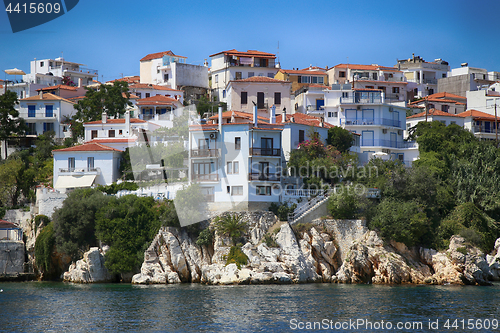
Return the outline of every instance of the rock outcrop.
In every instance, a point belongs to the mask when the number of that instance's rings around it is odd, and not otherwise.
[[[112,281],[112,277],[104,265],[104,252],[97,247],[92,247],[88,252],[84,253],[84,258],[70,265],[69,270],[63,274],[63,280],[67,282],[84,283],[110,282]]]

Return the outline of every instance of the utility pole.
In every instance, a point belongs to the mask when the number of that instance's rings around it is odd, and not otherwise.
[[[428,102],[426,97],[424,97],[425,113],[425,120],[427,123],[428,119],[428,112],[429,114],[428,106]]]
[[[498,98],[494,98],[493,100],[494,104],[495,118],[495,141],[497,149],[499,147],[498,136],[498,126],[497,109],[497,101],[499,100]],[[488,105],[485,107],[489,108]]]

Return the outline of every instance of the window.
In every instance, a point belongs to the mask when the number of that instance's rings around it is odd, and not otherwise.
[[[169,79],[169,74],[164,74],[164,81],[168,81]]]
[[[242,78],[242,72],[236,72],[235,75],[235,79],[237,80],[241,80]]]
[[[274,95],[274,104],[277,105],[281,105],[281,92],[275,92]]]
[[[209,138],[205,138],[203,139],[199,139],[198,142],[198,148],[202,150],[209,149],[209,142],[210,142]]]
[[[36,123],[27,123],[28,130],[26,134],[29,135],[37,135],[36,130]]]
[[[123,133],[123,131],[121,130],[119,130],[119,135],[122,135]]]
[[[301,142],[305,141],[305,131],[303,130],[299,130],[299,143],[303,143]]]
[[[241,137],[235,137],[235,150],[240,150],[241,148]]]
[[[108,133],[108,137],[112,138],[115,137],[115,130],[109,130]]]
[[[273,138],[261,138],[261,154],[263,155],[272,156],[273,150]]]
[[[150,96],[150,93],[146,93],[145,96],[147,98],[151,97]]]
[[[139,92],[134,93],[136,94],[138,98],[141,98],[141,93]]]
[[[267,73],[267,77],[272,78],[274,78],[274,74],[272,73]]]
[[[456,124],[456,121],[450,121],[450,124]]]
[[[28,117],[35,117],[35,105],[28,105]]]
[[[443,105],[442,104],[441,109],[443,112],[448,112],[449,110],[449,106],[447,105]]]
[[[160,70],[158,66],[157,70],[157,74],[160,74]]]
[[[54,131],[54,123],[44,123],[43,126],[43,133],[50,131]]]
[[[311,81],[313,84],[317,84],[318,82],[318,77],[313,76],[311,77]]]
[[[248,93],[246,92],[241,92],[241,103],[242,105],[246,105],[247,103],[247,97]]]
[[[320,84],[324,84],[324,77],[318,77],[318,83]]]
[[[442,78],[446,78],[446,73],[443,73],[442,76]]]
[[[226,91],[224,88],[223,93],[223,98],[227,97],[226,96]]]
[[[253,72],[248,72],[248,78],[255,76],[255,73]]]
[[[342,92],[342,97],[344,98],[348,98],[349,96],[349,92]]]
[[[369,89],[374,89],[374,86],[367,86],[364,88]]]
[[[228,186],[227,187],[227,192],[229,195],[230,192],[230,188],[232,187]]]
[[[339,77],[344,78],[346,77],[346,72],[344,71],[339,71]]]
[[[215,83],[218,83],[218,74],[216,74],[214,80]]]
[[[231,174],[233,173],[232,169],[233,170],[232,166],[234,164],[231,162],[227,162],[227,174]]]
[[[227,174],[238,174],[239,172],[239,162],[237,161],[233,161],[235,162],[227,162]]]
[[[232,186],[232,191],[231,195],[235,196],[239,196],[243,195],[243,186]]]
[[[42,61],[40,61],[40,67],[44,67],[44,62]]]
[[[338,117],[338,112],[328,112],[328,116],[329,118],[332,117]]]
[[[88,157],[87,160],[87,167],[90,171],[90,169],[94,169],[94,157]]]
[[[301,83],[310,83],[311,81],[311,77],[309,76],[304,76],[300,77],[299,75],[299,78],[301,78]]]
[[[429,89],[428,92],[429,96],[430,95],[434,94],[434,89]]]
[[[45,117],[53,117],[53,105],[46,105],[45,108]]]
[[[68,157],[68,171],[72,172],[73,170],[74,172],[75,166],[75,159],[74,157],[70,157],[69,159]]]
[[[270,196],[271,194],[271,186],[256,186],[256,195],[263,195]]]
[[[399,87],[393,87],[392,90],[393,93],[399,93]]]
[[[92,130],[91,133],[91,139],[93,139],[97,137],[98,135],[98,131],[96,130]]]

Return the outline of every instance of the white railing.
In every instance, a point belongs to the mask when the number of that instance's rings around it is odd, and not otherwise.
[[[293,197],[312,197],[320,195],[323,195],[325,192],[325,190],[319,189],[285,189],[284,194],[284,196]]]
[[[334,192],[334,190],[331,190],[327,191],[323,191],[323,195],[319,195],[310,200],[306,203],[296,208],[293,212],[288,214],[288,222],[291,224],[295,223],[298,219],[317,204],[328,198],[330,194]]]

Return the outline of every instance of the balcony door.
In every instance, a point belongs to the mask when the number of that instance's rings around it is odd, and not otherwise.
[[[374,132],[372,131],[362,131],[362,146],[374,146]]]
[[[257,92],[257,106],[259,109],[263,109],[265,107],[264,102],[264,92]]]
[[[199,149],[202,150],[208,150],[210,145],[210,140],[207,138],[203,138],[205,139],[199,139]]]
[[[271,138],[261,138],[261,155],[270,156],[272,156],[273,148],[273,139]]]
[[[259,180],[267,180],[269,177],[269,162],[259,162]]]

